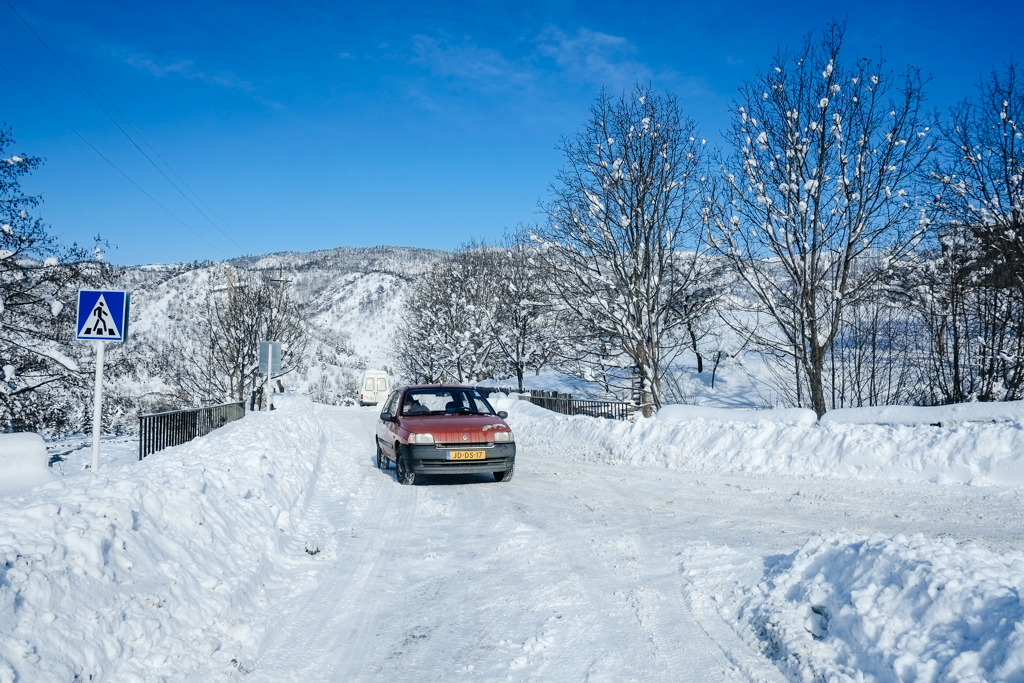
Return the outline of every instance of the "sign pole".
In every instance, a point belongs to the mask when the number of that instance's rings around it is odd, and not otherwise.
[[[102,385],[105,341],[97,341],[95,385],[93,413],[93,436],[91,469],[95,474],[99,465],[100,436],[101,418],[102,396]]]
[[[78,306],[76,330],[76,339],[80,341],[96,341],[96,367],[93,418],[92,471],[97,472],[99,465],[100,436],[102,412],[102,386],[105,343],[109,341],[116,342],[125,342],[128,337],[128,325],[130,318],[130,293],[124,291],[104,290],[80,290],[78,294]]]
[[[265,341],[261,341],[259,347],[259,372],[266,377],[265,382],[265,388],[267,403],[267,411],[272,410],[272,389],[271,380],[274,372],[281,373],[281,342]]]

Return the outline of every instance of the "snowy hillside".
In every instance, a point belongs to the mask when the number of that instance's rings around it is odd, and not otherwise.
[[[257,269],[281,279],[298,302],[312,340],[305,361],[296,373],[282,379],[290,389],[307,393],[324,402],[337,403],[344,397],[353,398],[361,369],[394,367],[390,342],[411,282],[433,263],[443,252],[409,248],[380,247],[369,249],[344,248],[310,253],[284,253],[242,258],[229,262],[128,268],[119,284],[132,292],[131,327],[135,351],[147,344],[158,344],[173,335],[178,327],[189,323],[190,302],[201,301],[209,291],[227,287],[227,269]],[[133,385],[126,383],[118,389],[128,396],[161,389],[159,380]]]
[[[312,341],[299,371],[282,378],[288,389],[304,393],[323,403],[338,404],[355,397],[362,369],[379,367],[393,372],[396,366],[391,340],[402,315],[412,283],[443,256],[445,252],[395,247],[380,247],[369,249],[344,248],[310,253],[284,253],[247,257],[223,263],[152,265],[127,268],[118,285],[132,292],[131,342],[122,349],[114,347],[108,351],[114,358],[134,354],[142,359],[134,371],[138,379],[112,378],[115,393],[123,397],[126,412],[140,400],[151,408],[178,407],[151,401],[152,397],[169,394],[172,389],[158,373],[150,375],[145,358],[190,320],[190,306],[211,291],[223,291],[227,286],[227,269],[257,269],[286,282],[289,292],[297,298]],[[752,378],[765,376],[761,361],[754,356],[724,355],[716,370],[716,384],[712,388],[710,370],[697,375],[693,354],[683,354],[671,380],[679,399],[689,403],[736,407],[761,407],[774,405],[779,399],[770,392],[760,396]],[[596,397],[606,396],[603,387],[545,367],[540,374],[527,373],[525,387]],[[501,378],[484,382],[505,386],[515,381]],[[727,339],[730,333],[723,331],[717,335]]]

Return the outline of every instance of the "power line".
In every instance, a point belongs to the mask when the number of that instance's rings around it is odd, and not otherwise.
[[[107,117],[118,129],[154,167],[190,204],[226,238],[237,247],[244,252],[244,248],[228,235],[215,223],[183,192],[175,184],[167,175],[146,153],[138,144],[110,114],[103,106],[81,82],[70,69],[59,57],[32,27],[13,6],[8,0],[4,0],[8,6],[25,25],[55,59],[69,74],[72,78]],[[109,98],[106,98],[97,86],[97,90],[109,103]],[[70,57],[66,50],[61,45],[61,49]],[[33,13],[33,15],[38,21],[38,17]],[[61,44],[54,38],[54,40],[59,45]],[[52,34],[47,30],[52,39]],[[122,116],[124,118],[127,123],[127,118]],[[81,73],[85,74],[84,69]],[[87,74],[85,78],[88,78]],[[167,168],[170,168],[169,164]],[[41,26],[42,22],[40,22]],[[80,65],[79,68],[81,70]],[[95,83],[93,83],[94,87]],[[133,130],[135,130],[133,126]]]
[[[145,190],[104,155],[81,134],[58,114],[26,85],[11,72],[1,61],[0,67],[15,81],[20,85],[54,116],[72,131],[91,149],[141,192],[169,215],[204,242],[222,254],[226,259],[230,259],[229,255],[208,240],[179,218]]]
[[[165,179],[184,198],[219,232],[242,252],[247,251],[209,217],[189,196],[184,193],[164,171],[139,145],[86,87],[73,72],[8,0],[3,0],[51,55],[69,74],[76,83],[118,129]],[[26,8],[68,58],[110,106],[172,173],[208,210],[217,215],[209,206],[173,169],[156,151],[131,123],[116,107],[61,44],[34,12],[26,4]],[[257,248],[241,235],[238,235],[257,253]],[[227,225],[226,221],[218,215],[219,219]]]
[[[196,199],[237,236],[248,244],[253,249],[254,253],[260,250],[225,219],[221,216],[194,190],[188,184],[159,153],[117,107],[74,58],[64,47],[27,3],[23,3],[28,11],[53,41],[76,67],[90,84],[95,88],[97,92],[149,149],[186,189],[194,195]]]

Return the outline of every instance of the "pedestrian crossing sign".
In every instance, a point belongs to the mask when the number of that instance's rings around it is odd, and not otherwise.
[[[111,291],[79,290],[77,328],[77,340],[122,341],[127,339],[129,315],[130,294],[123,291]]]

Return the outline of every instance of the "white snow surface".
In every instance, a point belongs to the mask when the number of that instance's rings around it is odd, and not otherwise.
[[[375,467],[373,441],[377,409],[328,407],[286,395],[275,412],[250,414],[205,437],[132,463],[130,449],[94,474],[80,469],[85,448],[68,455],[68,476],[16,497],[0,498],[0,682],[80,680],[132,681],[494,681],[517,680],[598,681],[1013,681],[1024,675],[1024,612],[1019,597],[1024,581],[1021,425],[1014,423],[943,427],[641,420],[634,424],[556,415],[522,400],[494,398],[514,429],[518,447],[516,476],[500,485],[488,475],[440,476],[408,488]]]
[[[1024,589],[1024,552],[996,553],[970,545],[959,545],[951,539],[926,539],[924,535],[864,538],[850,532],[811,537],[796,553],[783,559],[751,593],[741,610],[741,619],[762,630],[774,649],[771,655],[795,680],[901,680],[949,680],[1004,681],[1024,679],[1024,608],[1019,597]]]
[[[637,419],[634,423],[558,415],[521,400],[501,399],[493,402],[526,426],[526,444],[540,450],[565,449],[576,460],[626,465],[652,465],[697,472],[723,472],[794,475],[798,476],[882,479],[982,485],[1024,485],[1024,427],[1021,423],[967,424],[954,427],[869,425],[771,419],[771,414],[800,415],[802,411],[736,411],[754,418],[760,412],[768,413],[769,419],[754,422],[714,419]],[[679,413],[716,415],[734,411],[683,406]],[[662,409],[672,416],[677,413],[674,408]]]
[[[807,425],[812,424],[818,420],[814,410],[796,408],[784,409],[756,410],[733,408],[723,408],[695,405],[668,405],[663,407],[656,413],[656,419],[667,422],[686,422],[694,420],[713,420],[737,422],[757,423],[763,421],[779,423],[793,423]]]
[[[222,647],[230,651],[256,642],[255,623],[266,618],[252,611],[276,560],[289,551],[290,517],[301,505],[320,455],[321,434],[308,403],[297,410],[252,415],[182,447],[168,449],[134,464],[60,479],[18,499],[0,500],[0,611],[0,681],[145,680],[186,677],[208,663]]]

